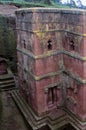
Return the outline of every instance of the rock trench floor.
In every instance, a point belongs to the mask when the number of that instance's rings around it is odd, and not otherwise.
[[[0,92],[2,103],[2,114],[1,123],[0,130],[31,130],[29,129],[28,129],[26,124],[18,109],[11,96],[9,92],[7,91],[3,92]]]
[[[2,91],[4,92],[0,92],[0,96],[2,103],[2,109],[3,107],[2,112],[2,117],[0,123],[1,127],[0,125],[0,130],[31,130],[31,128],[27,127],[27,125],[22,116],[21,115],[21,114],[12,98],[10,94],[10,92],[6,91]],[[65,127],[65,130],[76,130],[70,126],[69,125],[66,129]],[[43,130],[47,130],[45,128]],[[43,129],[39,129],[41,130]]]

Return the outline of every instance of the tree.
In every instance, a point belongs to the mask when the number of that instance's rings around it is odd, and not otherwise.
[[[55,0],[56,3],[61,3],[61,0]]]
[[[74,7],[76,7],[76,4],[74,0],[70,0],[70,5]]]

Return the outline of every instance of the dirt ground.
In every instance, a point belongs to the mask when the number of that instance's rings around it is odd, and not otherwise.
[[[25,122],[24,121],[24,120],[19,111],[12,98],[9,92],[1,92],[2,106],[3,109],[2,110],[1,127],[1,130],[28,130],[28,129]]]

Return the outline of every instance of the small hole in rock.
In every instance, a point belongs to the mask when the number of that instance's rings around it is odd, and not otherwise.
[[[48,50],[52,50],[52,41],[50,40],[48,40]]]
[[[75,50],[75,48],[74,41],[72,39],[70,42],[70,48],[71,50]]]

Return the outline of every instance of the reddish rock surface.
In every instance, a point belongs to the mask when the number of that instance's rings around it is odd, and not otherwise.
[[[10,5],[1,5],[0,3],[0,14],[3,15],[1,14],[9,16],[8,15],[14,16],[15,14],[15,12],[18,8],[16,6]]]
[[[51,112],[58,107],[61,109],[62,105],[65,110],[70,113],[69,119],[70,118],[74,115],[74,120],[80,120],[82,123],[80,124],[75,122],[75,124],[74,125],[78,127],[82,130],[86,130],[86,125],[83,124],[83,120],[84,121],[86,122],[86,91],[86,10],[67,9],[37,8],[32,8],[30,9],[20,9],[20,10],[16,12],[17,22],[16,20],[17,30],[17,39],[18,45],[17,43],[18,65],[18,75],[20,87],[20,91],[27,102],[36,113],[38,115],[46,115],[47,112]],[[71,120],[71,122],[74,122],[72,119]]]

